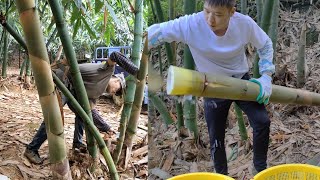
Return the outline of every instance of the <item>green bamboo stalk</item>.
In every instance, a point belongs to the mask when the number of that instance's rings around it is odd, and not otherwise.
[[[273,59],[273,63],[276,63],[276,49],[278,34],[278,30],[279,14],[279,0],[275,0],[273,6],[272,16],[271,21],[271,25],[269,29],[269,33],[268,33],[272,41],[273,45],[274,52]]]
[[[196,140],[198,136],[197,122],[196,109],[196,98],[194,97],[193,96],[191,100],[185,100],[185,102],[183,104],[183,115],[186,125],[186,126],[190,131],[194,132],[194,136]],[[194,70],[195,68],[195,64],[192,55],[188,46],[189,45],[185,45],[184,50],[184,66],[185,68]],[[185,14],[191,14],[195,12],[196,8],[196,0],[184,0],[184,10]],[[181,123],[180,121],[179,124]]]
[[[146,78],[148,66],[148,42],[147,37],[145,41],[145,42],[139,70],[137,77],[138,81],[137,83],[136,90],[131,112],[126,131],[124,145],[125,145],[124,149],[126,149],[126,155],[124,167],[127,168],[129,160],[130,160],[131,154],[133,143],[134,136],[136,135],[138,125],[138,121],[140,117],[141,107],[143,102],[145,85],[146,83]]]
[[[236,114],[238,124],[240,135],[242,140],[247,140],[247,132],[244,121],[243,116],[242,110],[240,109],[236,103],[234,103],[234,107]],[[247,0],[241,0],[241,13],[246,15],[247,13]]]
[[[11,25],[9,25],[5,20],[3,24],[2,22],[2,26],[5,28],[3,29],[6,29],[9,33],[27,52],[27,48],[26,44],[21,36],[13,29]]]
[[[23,74],[26,64],[26,63],[28,60],[29,59],[25,59],[22,64],[20,68],[20,76],[22,79]]]
[[[152,0],[149,0],[150,5],[152,14],[156,23],[157,20],[155,19],[157,18],[155,12],[154,8],[155,10],[154,5],[152,2]]]
[[[247,0],[241,0],[241,13],[246,15],[247,13]]]
[[[267,34],[271,23],[271,19],[274,5],[273,7],[273,5],[276,0],[267,0],[265,3],[265,4],[262,14],[261,25],[261,27]]]
[[[69,33],[65,21],[63,17],[63,13],[62,8],[59,2],[55,0],[48,0],[49,4],[51,8],[53,14],[60,38],[68,63],[70,67],[69,71],[71,75],[73,84],[75,88],[76,93],[81,105],[85,111],[88,115],[92,122],[92,117],[90,105],[88,99],[87,93],[85,89],[78,65],[75,53]],[[96,143],[92,135],[87,126],[85,126],[86,137],[87,143],[87,147],[90,155],[93,159],[94,162],[97,162],[98,157],[97,156],[97,148]],[[95,170],[94,164],[91,170]]]
[[[157,47],[158,51],[159,64],[159,68],[160,76],[163,77],[163,66],[162,59],[161,50],[162,46],[161,45]],[[163,89],[161,86],[160,92],[161,90],[161,95],[160,96],[163,101],[164,99],[163,93]]]
[[[306,36],[307,26],[305,22],[302,27],[300,38],[299,48],[298,53],[297,73],[297,87],[303,87],[306,81],[306,67],[305,54],[306,40]]]
[[[260,27],[261,23],[261,20],[263,8],[263,0],[256,0],[257,12],[257,23]]]
[[[81,118],[87,125],[90,131],[93,135],[96,140],[103,155],[107,163],[109,170],[110,170],[111,178],[114,179],[118,180],[119,178],[116,168],[111,155],[105,143],[98,130],[87,114],[83,109],[81,106],[71,93],[65,86],[63,82],[61,82],[59,78],[53,73],[53,79],[55,83],[57,86],[61,91],[68,99],[72,105],[75,109],[77,113]]]
[[[32,67],[34,72],[36,85],[38,92],[47,132],[49,147],[50,159],[52,174],[54,179],[72,179],[69,167],[69,162],[67,158],[63,127],[61,115],[57,97],[54,91],[54,86],[45,45],[43,41],[43,37],[40,24],[39,17],[35,8],[34,0],[15,0],[17,8],[20,15],[20,19],[21,25],[26,36],[26,42]]]
[[[164,121],[166,125],[168,125],[174,123],[173,119],[171,118],[170,113],[169,113],[165,104],[156,94],[155,92],[149,91],[149,97],[153,104],[155,108],[159,111],[160,115],[160,116]]]
[[[2,30],[1,33],[0,46],[0,63],[2,63],[2,57],[1,59],[2,55],[2,52],[4,48],[2,46],[3,42],[2,44],[4,37],[4,32],[6,31]]]
[[[187,128],[194,133],[194,139],[198,139],[198,135],[199,135],[198,131],[196,111],[196,97],[193,96],[191,100],[186,100],[183,105],[183,116],[186,122],[185,123]]]
[[[159,0],[154,0],[153,3],[154,1],[154,6],[156,10],[156,13],[159,23],[166,21],[164,19],[163,13],[160,2]],[[168,64],[171,65],[172,65],[174,61],[173,57],[173,53],[170,43],[165,43],[165,47],[167,55],[168,60]]]
[[[148,119],[151,120],[149,119],[154,119],[156,116],[155,107],[150,99],[150,94],[149,96],[150,92],[149,90],[148,93],[148,100],[149,98],[148,103]]]
[[[2,77],[5,78],[7,77],[7,72],[8,56],[8,34],[9,33],[5,32],[4,37],[3,50],[4,48],[3,53],[2,69]]]
[[[130,75],[128,78],[127,85],[127,92],[125,96],[125,101],[123,110],[121,115],[120,126],[120,134],[118,139],[116,148],[114,152],[113,156],[115,163],[118,163],[122,149],[125,136],[125,129],[131,112],[132,106],[132,104],[134,100],[134,96],[136,89],[136,85],[134,77]],[[140,65],[140,61],[139,63],[140,57],[142,40],[143,30],[143,0],[136,0],[135,3],[135,9],[134,32],[134,40],[132,50],[132,59],[133,63],[139,67]]]
[[[57,29],[56,27],[50,36],[46,44],[47,49],[51,43],[56,35],[57,33]]]
[[[169,20],[171,20],[175,19],[175,14],[176,0],[169,0]],[[173,60],[172,64],[175,65],[176,65],[176,43],[175,41],[170,43],[172,48],[173,59],[171,60]]]
[[[225,76],[202,73],[195,71],[177,67],[171,66],[168,71],[167,93],[170,95],[192,95],[196,96],[217,98],[237,100],[251,101],[255,101],[259,93],[260,88],[258,84],[249,81]],[[272,85],[272,93],[270,98],[270,102],[288,104],[295,104],[316,106],[320,106],[320,94],[298,89],[284,87],[276,85]]]
[[[179,99],[179,97],[175,100],[177,115],[177,127],[179,131],[182,127],[184,127],[183,111],[183,107],[181,102],[177,99]]]
[[[272,12],[273,10],[273,5],[275,0],[267,0],[265,3],[265,5],[262,14],[261,22],[260,26],[268,35],[268,31],[271,23]],[[259,78],[260,76],[259,72],[259,68],[258,64],[259,60],[258,54],[256,54],[256,57],[254,62],[253,73],[254,78]]]
[[[248,138],[247,132],[244,120],[242,111],[236,103],[234,103],[234,107],[237,117],[238,124],[240,136],[241,138],[241,140],[246,141]]]

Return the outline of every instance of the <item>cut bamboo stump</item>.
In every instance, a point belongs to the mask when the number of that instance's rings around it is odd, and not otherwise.
[[[195,71],[173,66],[170,66],[168,71],[167,88],[167,93],[170,95],[191,95],[203,97],[219,98],[236,100],[255,101],[259,93],[259,85],[255,83],[245,80],[219,75],[210,74],[206,73],[202,73]],[[320,106],[320,94],[315,93],[304,90],[290,88],[276,85],[272,85],[272,94],[269,101],[274,103],[291,104],[308,105],[315,106]]]

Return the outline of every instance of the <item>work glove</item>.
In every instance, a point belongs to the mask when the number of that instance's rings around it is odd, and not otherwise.
[[[132,75],[136,75],[139,69],[137,66],[124,55],[122,53],[114,51],[114,52],[111,53],[110,56],[111,61],[115,62],[126,71]]]
[[[257,96],[256,101],[260,104],[267,104],[271,95],[272,91],[272,82],[271,84],[272,79],[269,75],[265,74],[264,74],[259,78],[251,78],[249,81],[256,83],[260,86],[260,91],[258,97]]]

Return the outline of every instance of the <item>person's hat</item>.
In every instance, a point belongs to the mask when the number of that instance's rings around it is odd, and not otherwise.
[[[122,88],[122,93],[125,92],[126,84],[126,83],[123,73],[118,73],[120,74],[113,74],[113,76],[118,78],[120,80],[121,90]]]

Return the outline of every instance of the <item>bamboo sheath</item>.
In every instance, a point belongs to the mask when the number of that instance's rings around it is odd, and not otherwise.
[[[170,95],[190,95],[206,97],[229,99],[236,100],[255,101],[259,93],[259,85],[255,83],[249,81],[220,75],[208,74],[173,66],[170,66],[168,71],[167,88],[167,93]],[[304,90],[290,88],[276,85],[272,85],[272,94],[269,101],[275,103],[292,104],[320,106],[320,94],[315,93]]]

